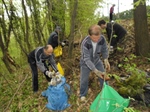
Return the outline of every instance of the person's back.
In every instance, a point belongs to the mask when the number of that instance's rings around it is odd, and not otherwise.
[[[122,42],[123,41],[125,36],[127,33],[125,29],[120,25],[119,24],[114,22],[106,23],[107,22],[103,20],[99,20],[101,21],[98,21],[98,25],[103,29],[106,29],[107,36],[108,38],[108,42],[110,43],[110,47],[111,49],[109,50],[115,51],[113,50],[117,48],[117,44]]]
[[[48,44],[52,45],[53,49],[54,48],[58,46],[58,33],[55,31],[53,31],[50,35],[49,39],[48,40]]]
[[[61,30],[60,26],[56,26],[55,31],[53,31],[50,35],[50,36],[48,40],[48,44],[52,45],[53,49],[58,46],[59,42],[59,34],[61,31]]]
[[[112,46],[116,46],[116,45],[119,41],[120,40],[125,36],[127,32],[126,31],[122,26],[117,23],[107,23],[106,31],[108,36],[108,37],[109,42],[111,37],[111,33],[112,33],[112,35],[112,36],[115,35],[116,35],[116,36],[115,40],[112,40],[111,44]],[[113,31],[113,33],[112,32],[112,31]]]
[[[114,25],[114,29],[116,36],[117,34],[118,40],[118,41],[124,37],[127,33],[127,31],[120,25],[116,23]]]

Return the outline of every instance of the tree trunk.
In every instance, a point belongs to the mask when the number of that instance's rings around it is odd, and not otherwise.
[[[72,60],[71,62],[72,57],[72,53],[73,49],[74,38],[75,24],[77,12],[78,2],[78,0],[73,0],[75,1],[71,3],[73,3],[73,7],[74,7],[71,12],[71,22],[70,26],[71,24],[70,29],[69,43],[68,57],[68,61],[69,60],[67,65],[70,67],[71,65],[72,67]],[[71,69],[70,71],[69,69],[69,67],[66,71],[66,74],[70,74]]]
[[[35,44],[39,46],[40,44],[41,46],[43,42],[46,43],[46,41],[42,32],[42,30],[43,30],[41,26],[40,15],[40,7],[41,7],[38,1],[36,0],[31,0],[32,4],[32,6],[31,6],[33,9],[32,13],[33,15],[34,20],[33,21],[35,26],[34,27],[35,33],[35,37],[33,38],[37,39],[36,38],[39,40],[35,41],[33,42],[37,42]]]
[[[2,17],[0,19],[0,24],[2,29],[2,33],[0,30],[0,46],[2,50],[2,56],[3,54],[2,60],[4,63],[8,71],[11,73],[13,72],[13,69],[11,65],[15,66],[13,67],[18,67],[18,66],[10,55],[8,49],[10,40],[10,36],[12,28],[12,24],[13,16],[12,10],[13,10],[12,4],[10,1],[10,8],[11,6],[10,11],[10,16],[8,13],[7,7],[4,1],[2,1],[5,7],[6,11],[8,15],[9,21],[10,22],[7,30],[7,25],[5,23],[4,14],[2,14]]]
[[[30,47],[29,38],[29,31],[30,27],[29,26],[29,22],[26,8],[24,1],[25,0],[22,0],[22,5],[25,17],[25,24],[24,22],[25,26],[25,31],[24,35],[25,39],[24,39],[26,43],[26,45],[28,49],[28,51],[30,51]]]
[[[137,55],[145,56],[146,57],[150,57],[150,37],[148,32],[147,17],[146,5],[145,0],[142,0],[136,8],[135,6],[134,15],[134,19],[135,35],[136,47],[136,51]],[[138,0],[134,0],[134,3],[138,2]]]

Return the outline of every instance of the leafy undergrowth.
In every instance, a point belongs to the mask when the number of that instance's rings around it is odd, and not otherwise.
[[[28,64],[26,64],[20,68],[13,74],[7,74],[9,73],[3,74],[0,78],[0,112],[53,112],[45,107],[47,103],[47,99],[41,96],[42,91],[46,90],[48,86],[48,84],[43,74],[39,71],[39,90],[37,93],[33,93],[32,88],[32,77],[30,68]],[[71,86],[72,94],[69,99],[68,101],[71,106],[62,112],[89,112],[90,105],[101,91],[96,75],[92,74],[90,76],[88,93],[86,98],[87,98],[86,102],[81,102],[79,98],[80,76],[79,62],[80,56],[80,49],[81,48],[77,47],[73,50],[74,56],[71,67],[68,67],[67,64],[68,59],[67,58],[66,59],[68,50],[66,46],[63,50],[63,54],[62,61],[60,62],[63,68],[69,68],[71,72],[70,74],[65,74],[65,76],[67,83]],[[126,71],[122,68],[126,63],[126,58],[130,59],[130,55],[135,53],[134,48],[135,42],[134,44],[133,33],[133,26],[132,28],[133,23],[131,21],[130,24],[125,24],[125,28],[129,31],[130,35],[126,42],[126,44],[121,44],[126,46],[124,50],[118,48],[118,55],[113,55],[109,58],[111,66],[111,70],[107,73],[111,74],[115,74],[117,76],[126,75]],[[150,106],[145,106],[143,102],[141,101],[136,100],[130,102],[129,108],[127,108],[125,112],[150,112]],[[130,63],[134,63],[138,69],[145,71],[150,71],[150,60],[146,58],[141,57],[137,57],[132,60],[130,60]],[[116,85],[115,86],[116,80],[112,78],[109,82],[110,86],[117,90],[118,89]],[[128,21],[123,22],[127,23]]]
[[[0,101],[1,99],[0,106],[0,112],[51,112],[53,111],[47,109],[45,106],[47,103],[47,99],[41,96],[41,92],[47,89],[48,85],[48,84],[44,76],[40,71],[39,74],[39,90],[37,93],[33,93],[32,90],[32,78],[30,69],[28,65],[25,65],[25,66],[19,69],[15,74],[5,75],[5,78],[3,77],[0,78],[0,85],[1,87],[0,92],[1,96]],[[69,99],[68,101],[71,106],[62,112],[89,112],[89,109],[91,104],[94,100],[96,96],[100,93],[99,83],[98,83],[96,75],[92,74],[90,76],[90,80],[88,93],[86,102],[81,102],[79,98],[80,76],[79,63],[80,53],[77,47],[75,51],[74,49],[76,55],[73,62],[72,63],[72,67],[70,68],[71,72],[71,74],[65,74],[66,79],[68,84],[70,85],[72,90],[72,94]],[[145,106],[143,102],[141,101],[131,101],[129,107],[126,112],[150,112],[149,106]],[[140,69],[147,70],[150,66],[150,62],[148,62],[148,60],[144,58],[139,57],[132,61],[137,64],[137,67],[142,68]],[[124,71],[120,69],[111,69],[111,71],[109,71],[109,74],[115,74],[119,76],[122,73],[124,73]],[[63,62],[60,62],[64,68],[67,66],[66,63],[67,59],[63,57]],[[112,79],[109,81],[109,85],[115,88],[114,84],[116,80]],[[116,67],[112,66],[110,67],[114,68]]]

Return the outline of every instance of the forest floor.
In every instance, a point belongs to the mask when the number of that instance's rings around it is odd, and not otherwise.
[[[29,67],[29,65],[25,65],[16,71],[16,73],[10,76],[6,74],[7,78],[3,75],[0,81],[1,85],[0,84],[1,89],[0,91],[1,95],[0,110],[2,112],[53,112],[45,107],[46,103],[47,105],[47,100],[45,97],[41,96],[42,91],[46,90],[48,86],[47,82],[44,77],[42,73],[41,74],[39,70],[39,90],[37,93],[33,93],[32,90],[32,78],[31,71]],[[72,92],[71,96],[68,100],[68,104],[72,105],[62,112],[89,112],[90,106],[96,97],[101,91],[99,87],[99,83],[98,83],[96,75],[92,74],[90,75],[89,84],[89,88],[86,102],[81,102],[79,97],[80,77],[80,68],[79,64],[80,56],[80,47],[76,46],[73,51],[73,58],[70,62],[72,63],[72,67],[67,65],[68,60],[67,57],[68,52],[68,48],[66,45],[63,49],[63,55],[60,62],[65,71],[68,67],[70,71],[70,75],[65,73],[66,82],[70,85]],[[126,75],[126,71],[118,65],[124,65],[130,63],[130,64],[134,63],[138,69],[139,69],[146,72],[150,72],[150,59],[138,56],[127,62],[123,61],[128,58],[129,59],[135,55],[135,46],[133,30],[133,25],[131,21],[129,25],[128,22],[129,21],[125,21],[126,24],[124,25],[126,29],[128,29],[129,34],[126,39],[125,43],[120,47],[124,47],[126,49],[117,51],[116,54],[110,55],[109,59],[111,67],[111,70],[107,72],[109,75],[114,74],[118,76]],[[130,101],[129,107],[132,107],[133,111],[131,110],[125,112],[150,112],[150,105],[146,106],[142,100],[136,100],[134,101]],[[109,85],[115,89],[117,91],[118,87],[116,87],[116,81],[112,76],[110,82],[109,80]]]
[[[99,87],[99,83],[98,83],[96,75],[92,74],[91,76],[90,74],[89,87],[87,98],[87,101],[83,103],[83,102],[80,101],[79,96],[79,90],[80,84],[79,86],[80,77],[79,68],[80,50],[77,48],[76,47],[74,51],[76,52],[75,55],[76,55],[73,62],[72,61],[73,67],[72,69],[71,69],[74,74],[66,75],[67,81],[70,86],[71,84],[72,90],[73,92],[76,97],[74,103],[73,100],[75,98],[71,99],[71,105],[70,109],[66,110],[68,112],[88,112],[89,109],[91,104],[94,100],[96,97],[101,91]],[[130,46],[127,47],[128,51],[127,49],[126,53],[122,52],[124,53],[121,52],[115,55],[110,56],[109,61],[110,59],[111,69],[108,73],[109,74],[115,74],[118,76],[120,76],[126,73],[124,70],[124,69],[118,67],[119,64],[125,64],[123,60],[131,55],[135,53],[133,47],[132,49],[132,44],[134,44],[135,43],[131,43]],[[137,67],[139,69],[144,71],[149,72],[150,68],[150,61],[147,59],[143,57],[138,57],[138,56],[134,59],[129,61],[131,62],[128,63],[134,63]],[[136,100],[135,98],[135,101],[132,101],[131,99],[129,107],[131,107],[135,110],[133,112],[146,112],[150,112],[150,105],[146,106],[142,100]],[[111,78],[110,82],[109,80],[109,85],[115,89],[117,90],[117,86],[116,88],[115,85],[116,80],[113,78]],[[61,63],[65,63],[65,59],[64,61]],[[132,112],[132,111],[131,110],[127,112]],[[128,41],[126,42],[130,42],[132,41]],[[64,65],[65,67],[65,64]]]

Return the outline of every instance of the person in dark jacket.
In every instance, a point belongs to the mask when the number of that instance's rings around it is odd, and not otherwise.
[[[109,18],[110,16],[110,23],[113,19],[113,17],[115,4],[114,3],[110,9]]]
[[[32,72],[32,77],[33,87],[33,91],[36,92],[38,91],[38,70],[37,68],[41,69],[40,70],[45,76],[47,80],[47,81],[51,81],[52,76],[56,73],[58,76],[59,74],[54,58],[53,53],[53,47],[51,45],[47,45],[43,47],[39,47],[30,52],[28,56],[28,61],[30,65]],[[54,72],[50,71],[49,70],[48,66],[51,65],[52,69],[53,67]]]
[[[98,20],[98,24],[102,29],[106,29],[108,40],[109,44],[110,42],[110,47],[115,49],[117,47],[117,43],[122,41],[127,33],[125,29],[120,25],[114,22],[108,23],[107,24],[104,20],[100,20],[99,22]]]
[[[106,72],[105,70],[106,69],[110,70],[110,65],[108,61],[108,57],[109,57],[107,44],[105,39],[103,35],[101,35],[101,30],[100,26],[96,25],[92,25],[89,29],[88,31],[89,35],[85,38],[83,40],[81,44],[81,51],[80,68],[80,95],[81,101],[85,101],[86,95],[88,91],[89,76],[91,71],[93,71],[99,78],[100,84],[102,88],[103,82],[103,80],[102,75],[106,75],[105,72]],[[100,58],[102,54],[102,58],[104,59],[104,64],[103,66],[103,62],[101,58]],[[106,66],[104,70],[104,65]]]
[[[60,46],[65,46],[65,43],[64,42],[60,42],[59,33],[63,30],[61,30],[60,26],[56,26],[55,31],[53,31],[50,35],[49,39],[48,40],[48,44],[52,45],[52,46],[54,50],[56,46],[57,47],[60,43],[62,45]]]

